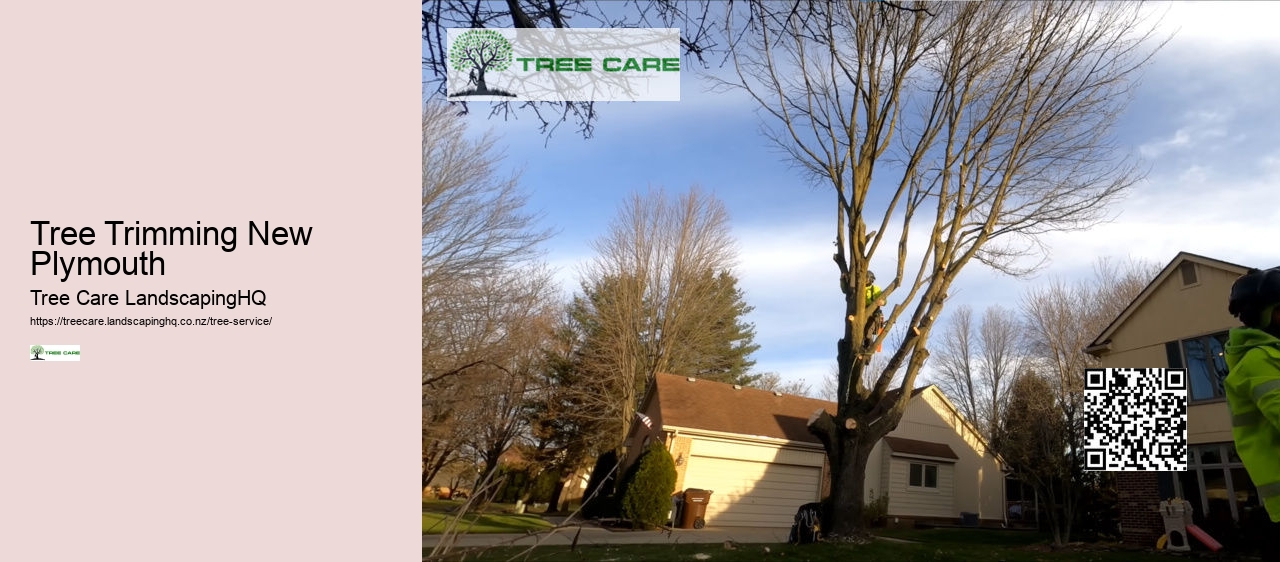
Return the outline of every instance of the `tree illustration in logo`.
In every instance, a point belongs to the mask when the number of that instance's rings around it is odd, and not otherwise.
[[[31,360],[44,360],[40,358],[40,354],[44,353],[45,351],[42,345],[34,345],[30,348],[30,352],[35,356]]]
[[[512,63],[512,49],[510,43],[498,31],[486,29],[477,29],[464,32],[454,41],[449,50],[449,60],[453,69],[460,71],[469,70],[469,83],[475,85],[474,89],[457,92],[452,96],[467,96],[478,95],[515,97],[512,93],[488,88],[484,75],[489,71],[500,72],[509,68]]]

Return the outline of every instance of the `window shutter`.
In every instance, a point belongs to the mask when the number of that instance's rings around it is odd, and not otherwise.
[[[1173,472],[1157,472],[1157,484],[1160,498],[1171,498],[1177,496],[1174,486]]]
[[[1182,359],[1180,344],[1177,340],[1165,343],[1168,366],[1168,368],[1183,368],[1184,366]]]

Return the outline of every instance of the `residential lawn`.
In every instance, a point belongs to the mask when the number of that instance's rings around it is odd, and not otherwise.
[[[1032,531],[1012,530],[944,528],[918,529],[906,527],[907,528],[887,528],[875,529],[874,535],[928,543],[967,544],[975,544],[987,547],[993,546],[1008,547],[1024,547],[1037,544],[1047,544],[1050,539],[1047,535]]]
[[[638,545],[582,546],[573,551],[567,546],[546,546],[538,548],[520,560],[541,561],[627,562],[698,561],[725,562],[748,562],[764,560],[807,562],[891,561],[918,562],[978,561],[1001,562],[1165,562],[1199,557],[1201,553],[1179,556],[1149,550],[1136,551],[1105,544],[1081,544],[1062,551],[1049,551],[1045,535],[1027,532],[963,529],[888,530],[881,535],[923,541],[917,545],[878,541],[865,545],[830,544],[796,545],[774,544],[741,544],[731,551],[720,544],[660,544]],[[455,562],[507,560],[527,549],[523,547],[503,547],[484,550],[470,549],[444,559]],[[1204,554],[1205,558],[1217,560],[1235,560],[1229,556]],[[424,557],[431,551],[424,548]]]
[[[448,500],[428,499],[424,498],[422,501],[422,510],[424,513],[429,512],[435,512],[446,513],[453,512],[465,504],[466,500]],[[507,503],[491,503],[482,510],[486,513],[513,513],[516,505]],[[536,513],[532,508],[527,508],[525,513]]]
[[[509,504],[490,504],[480,513],[469,513],[459,525],[458,531],[468,533],[523,533],[527,531],[537,531],[549,528],[553,526],[536,514],[513,514],[514,506]],[[444,532],[456,512],[464,503],[463,501],[447,500],[424,500],[422,518],[424,534],[438,534]]]

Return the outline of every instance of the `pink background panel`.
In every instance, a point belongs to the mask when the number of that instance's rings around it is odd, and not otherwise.
[[[419,557],[419,303],[420,67],[419,9],[413,4],[280,1],[197,3],[125,0],[113,2],[6,3],[0,10],[0,215],[0,560],[341,560],[407,560]],[[64,292],[205,292],[266,291],[266,307],[33,307],[30,289]],[[31,275],[31,252],[39,248],[70,256],[133,256],[148,249],[165,260],[164,276],[81,276],[61,283],[48,268]],[[108,219],[153,226],[235,226],[238,249],[227,254],[215,246],[111,246]],[[272,326],[89,327],[28,325],[38,315],[76,317],[273,318]],[[33,219],[96,230],[94,246],[37,246]],[[248,222],[313,229],[307,246],[249,246]],[[34,343],[81,345],[81,362],[41,363],[27,361],[27,348]]]

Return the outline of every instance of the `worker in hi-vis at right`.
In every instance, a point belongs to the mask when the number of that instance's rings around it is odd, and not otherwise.
[[[1234,283],[1229,298],[1228,311],[1244,325],[1231,330],[1225,350],[1225,359],[1230,371],[1223,385],[1231,415],[1232,431],[1237,453],[1257,490],[1260,499],[1272,523],[1264,539],[1263,560],[1280,562],[1280,336],[1280,267],[1266,270],[1252,269]]]

